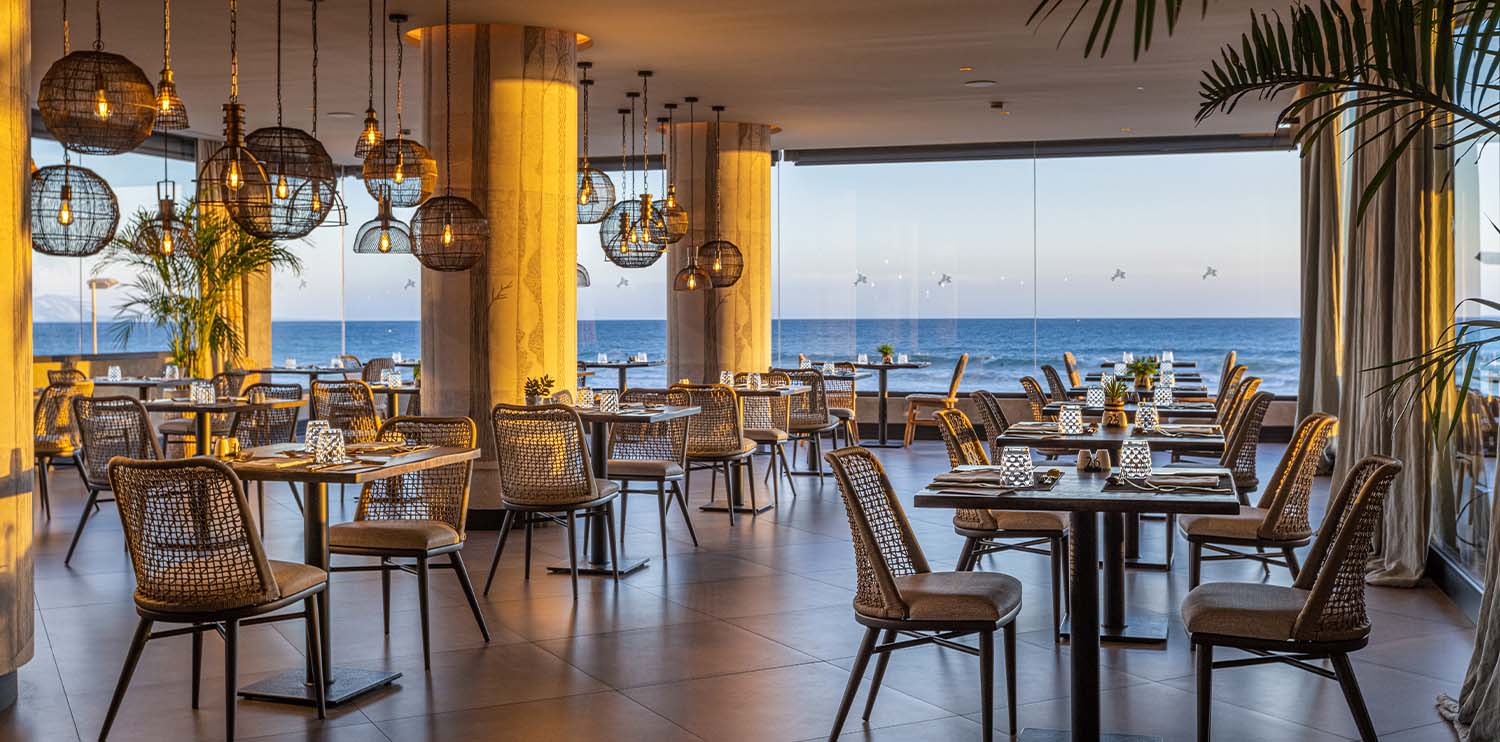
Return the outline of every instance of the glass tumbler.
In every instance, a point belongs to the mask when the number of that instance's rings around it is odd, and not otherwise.
[[[1005,486],[1012,487],[1030,487],[1034,485],[1034,467],[1030,448],[1025,446],[1007,446],[1002,449],[1000,462],[1002,481]]]
[[[1164,383],[1153,388],[1153,402],[1158,407],[1170,407],[1174,405],[1175,401],[1173,387]]]
[[[597,401],[596,406],[601,412],[608,413],[617,413],[619,410],[619,392],[615,389],[602,389],[597,392]]]
[[[1104,406],[1105,400],[1105,395],[1102,386],[1089,386],[1086,391],[1086,406],[1093,408],[1099,408]]]
[[[1132,440],[1123,442],[1120,451],[1120,472],[1123,477],[1130,479],[1143,479],[1150,476],[1152,469],[1152,458],[1149,443],[1145,441]]]
[[[1063,404],[1060,409],[1058,416],[1058,423],[1059,433],[1066,435],[1078,435],[1083,433],[1083,412],[1082,407],[1076,404]]]
[[[1152,431],[1156,430],[1159,424],[1159,418],[1157,409],[1155,404],[1148,402],[1142,402],[1137,406],[1135,426],[1138,430],[1147,431]]]

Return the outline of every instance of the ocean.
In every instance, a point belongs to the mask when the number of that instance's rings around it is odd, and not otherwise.
[[[1296,394],[1300,324],[1294,318],[1042,319],[980,319],[788,319],[773,321],[774,364],[794,366],[799,352],[821,359],[853,359],[859,351],[875,356],[875,347],[887,341],[916,360],[931,361],[931,368],[893,371],[889,385],[896,391],[939,391],[945,389],[957,356],[966,351],[971,357],[962,390],[1019,391],[1018,379],[1027,373],[1039,376],[1036,365],[1050,363],[1062,369],[1061,354],[1070,349],[1087,369],[1128,349],[1139,355],[1171,349],[1179,359],[1194,359],[1213,382],[1224,352],[1233,348],[1252,373],[1264,378],[1263,389],[1280,394]],[[340,353],[340,349],[364,359],[399,352],[408,358],[419,356],[419,322],[349,321],[342,332],[338,321],[275,321],[273,325],[273,359],[278,365],[290,356],[302,363],[320,362]],[[666,325],[664,320],[609,320],[579,322],[579,358],[592,359],[601,351],[614,358],[644,351],[653,359],[666,357]],[[88,326],[71,323],[35,323],[33,341],[37,355],[76,353],[89,347]],[[159,332],[137,332],[123,348],[107,323],[100,323],[100,352],[159,349],[165,345]],[[655,386],[667,383],[665,366],[631,370],[629,378],[634,385]]]

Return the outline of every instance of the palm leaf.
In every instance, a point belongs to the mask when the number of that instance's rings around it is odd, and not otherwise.
[[[1132,0],[1040,0],[1028,18],[1027,25],[1040,25],[1065,5],[1076,2],[1076,7],[1059,40],[1059,46],[1083,16],[1092,9],[1094,16],[1085,46],[1085,56],[1091,56],[1097,51],[1100,58],[1106,55],[1117,30],[1120,17]],[[1185,4],[1185,0],[1133,0],[1133,56],[1138,59],[1149,48],[1160,18],[1169,36],[1174,32]],[[1206,15],[1209,0],[1202,0],[1202,12]]]

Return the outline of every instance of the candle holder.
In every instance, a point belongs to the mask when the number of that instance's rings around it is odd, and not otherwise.
[[[1128,479],[1144,479],[1150,476],[1152,469],[1152,459],[1150,447],[1147,441],[1123,441],[1120,451],[1120,475]]]
[[[860,365],[866,365],[869,361],[869,357],[867,353],[859,353],[856,359],[856,363]]]
[[[1113,373],[1105,372],[1101,374],[1100,383],[1101,387],[1111,384],[1117,377],[1117,375]]]
[[[313,454],[314,462],[320,464],[340,463],[346,459],[345,439],[343,430],[329,428],[321,431],[313,442]]]
[[[910,363],[910,359],[909,354],[905,353],[900,353],[897,355],[896,364],[906,364]]]
[[[216,401],[216,397],[214,388],[211,382],[203,381],[195,381],[190,386],[190,399],[193,404],[211,404]]]
[[[306,424],[304,440],[304,448],[308,451],[313,451],[313,444],[322,433],[330,429],[329,424],[327,420],[309,420]]]
[[[761,390],[763,387],[763,379],[761,374],[757,372],[753,372],[748,375],[748,381],[749,385],[752,390]]]
[[[619,392],[615,389],[602,389],[597,392],[597,407],[601,412],[609,414],[617,413],[619,410]]]
[[[1174,368],[1173,362],[1168,360],[1162,360],[1158,366],[1158,371],[1161,373],[1171,372]]]
[[[1153,402],[1158,408],[1163,407],[1172,407],[1175,403],[1173,387],[1164,383],[1157,386],[1153,391]]]
[[[169,364],[165,366],[163,373],[163,378],[169,380],[174,380],[180,377],[178,367],[174,364]]]
[[[1069,435],[1079,435],[1083,433],[1083,412],[1082,407],[1076,404],[1063,404],[1060,409],[1057,420],[1060,434]]]
[[[601,364],[608,363],[608,353],[601,352],[596,354],[596,362]]]
[[[1149,432],[1156,430],[1159,424],[1159,416],[1155,404],[1143,401],[1138,404],[1135,425],[1138,430]]]
[[[107,368],[107,379],[112,382],[117,382],[122,380],[122,370],[120,366],[112,365]]]
[[[1104,406],[1105,396],[1102,386],[1089,386],[1086,391],[1086,397],[1085,402],[1087,407],[1094,408],[1099,408]]]
[[[1127,364],[1123,362],[1116,362],[1113,366],[1113,371],[1115,376],[1124,376],[1127,371]]]
[[[576,396],[576,406],[583,409],[590,409],[594,407],[595,401],[595,395],[593,390],[587,387],[580,387]]]
[[[1007,446],[1002,448],[1000,464],[1002,481],[1004,486],[1017,488],[1030,487],[1034,485],[1034,467],[1030,448],[1023,446]]]
[[[799,359],[799,369],[812,369],[812,361],[809,359],[804,357]]]
[[[1161,374],[1160,382],[1159,386],[1164,386],[1170,388],[1175,386],[1175,372],[1171,371],[1163,371]]]
[[[403,355],[400,351],[391,353],[391,359],[393,363],[401,363],[403,360]]]
[[[719,371],[718,383],[722,385],[733,386],[734,380],[733,374],[728,371]]]
[[[638,355],[638,362],[645,363],[649,362],[649,357],[647,352],[642,351]]]
[[[343,359],[337,356],[332,356],[329,361],[329,368],[338,369],[343,369]]]

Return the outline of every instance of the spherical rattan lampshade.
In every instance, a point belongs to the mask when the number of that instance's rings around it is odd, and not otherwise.
[[[152,85],[142,70],[123,56],[96,50],[73,51],[53,64],[42,78],[37,104],[44,123],[49,132],[68,149],[89,154],[112,155],[132,150],[151,134],[155,120],[157,103]]]
[[[738,247],[731,242],[724,240],[711,240],[698,248],[698,263],[711,278],[715,288],[724,288],[732,286],[740,280],[744,270],[744,258]]]
[[[578,208],[577,223],[582,224],[592,224],[601,222],[610,209],[615,204],[616,194],[614,184],[605,173],[597,169],[591,167],[579,169],[577,178],[578,198]]]
[[[33,249],[44,254],[68,257],[82,257],[97,254],[113,239],[119,220],[119,208],[115,195],[105,181],[91,170],[67,164],[40,168],[31,175],[31,224]]]
[[[467,199],[449,194],[429,199],[418,209],[412,219],[413,253],[424,266],[433,270],[451,272],[468,270],[479,263],[489,248],[489,227],[487,218],[478,207]]]
[[[265,169],[271,192],[269,218],[261,231],[245,228],[254,236],[270,239],[294,239],[304,237],[323,222],[334,205],[337,183],[334,164],[322,144],[304,131],[292,127],[276,126],[257,129],[246,138],[246,146]]]
[[[592,286],[591,277],[587,269],[580,264],[576,264],[576,269],[577,287],[582,288]]]
[[[199,206],[223,207],[234,222],[251,234],[264,233],[270,229],[271,205],[271,191],[264,168],[252,152],[245,146],[241,126],[243,106],[237,103],[225,103],[225,143],[208,158],[198,173],[196,198]]]
[[[631,243],[626,238],[627,225],[639,224],[642,207],[640,200],[630,199],[616,203],[605,216],[600,229],[601,245],[608,260],[621,268],[643,268],[651,266],[660,259],[666,245],[666,228],[659,209],[652,208],[652,218],[637,242]]]
[[[706,290],[713,287],[712,278],[695,264],[682,268],[674,277],[673,290],[680,291]]]
[[[353,247],[353,252],[359,254],[412,254],[413,239],[409,228],[398,220],[377,218],[360,225]]]
[[[392,206],[405,208],[418,206],[428,199],[434,190],[437,180],[437,168],[434,160],[426,147],[416,141],[404,138],[392,138],[384,141],[379,148],[374,149],[365,157],[362,174],[367,190],[377,198],[384,188],[389,190]]]

